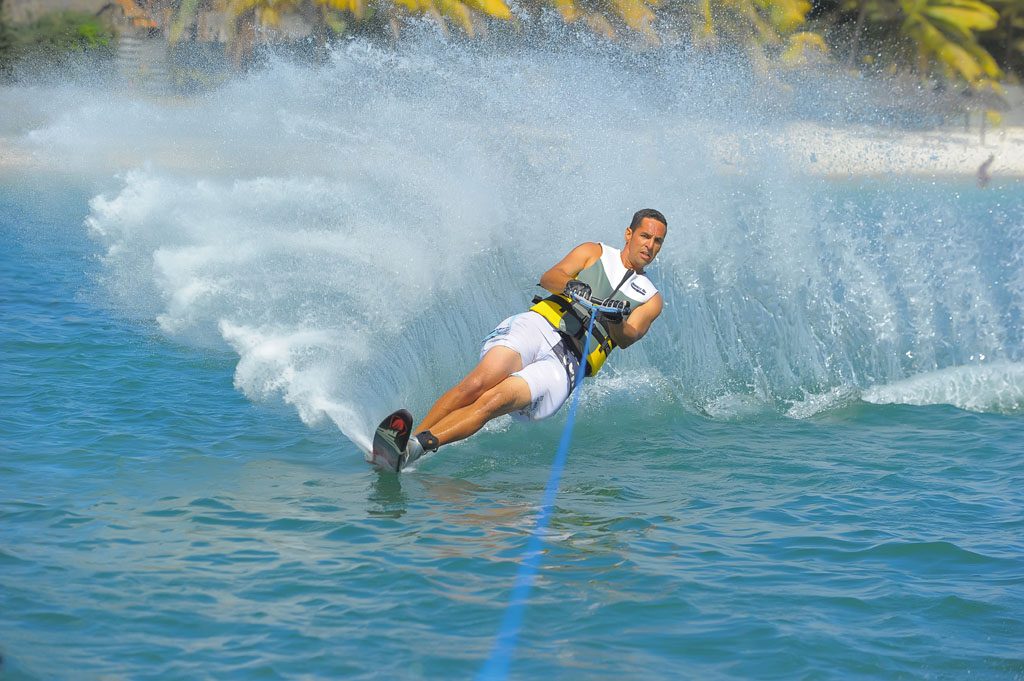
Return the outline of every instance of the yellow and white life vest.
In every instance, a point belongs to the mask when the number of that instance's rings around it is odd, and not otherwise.
[[[627,274],[627,269],[622,263],[620,250],[602,243],[602,254],[598,261],[577,274],[576,278],[590,286],[593,298],[604,300],[610,296],[613,300],[628,301],[633,309],[646,302],[658,292],[646,275],[634,273],[620,286]],[[556,330],[573,339],[577,355],[581,355],[590,315],[588,310],[564,294],[554,294],[536,301],[530,309],[544,317]],[[595,320],[586,363],[586,376],[592,376],[601,369],[615,345],[606,328],[599,320]]]

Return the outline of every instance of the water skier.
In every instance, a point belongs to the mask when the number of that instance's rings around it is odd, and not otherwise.
[[[660,251],[667,232],[667,220],[658,210],[644,209],[636,212],[625,232],[625,243],[621,250],[595,241],[578,245],[540,278],[539,284],[553,295],[535,299],[531,309],[503,320],[484,340],[478,365],[436,401],[404,448],[394,467],[400,471],[427,452],[470,436],[496,417],[511,413],[522,420],[541,420],[554,414],[565,402],[576,384],[590,313],[580,300],[617,308],[615,312],[598,312],[585,360],[586,376],[596,374],[614,347],[626,348],[642,338],[663,309],[663,298],[644,272]],[[395,424],[391,442],[400,443],[411,418],[404,410]]]

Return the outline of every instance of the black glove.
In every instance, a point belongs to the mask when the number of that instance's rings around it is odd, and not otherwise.
[[[621,324],[631,311],[631,306],[629,301],[613,300],[606,300],[599,304],[608,307],[616,308],[616,312],[606,312],[602,311],[600,314],[602,320],[616,324]]]
[[[579,299],[590,302],[592,290],[589,285],[576,279],[572,279],[567,282],[564,291],[565,294],[574,299]]]

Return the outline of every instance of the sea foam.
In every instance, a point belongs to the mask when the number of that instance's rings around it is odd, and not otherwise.
[[[869,388],[864,391],[862,397],[864,401],[877,404],[897,404],[924,405],[947,404],[971,411],[986,412],[1019,412],[1024,410],[1024,364],[1011,362],[995,362],[986,364],[952,367],[922,374],[888,384]]]

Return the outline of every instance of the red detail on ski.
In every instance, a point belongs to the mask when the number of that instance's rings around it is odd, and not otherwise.
[[[392,417],[389,424],[389,428],[399,434],[403,434],[408,428],[408,424],[406,420],[400,416],[397,415]]]

